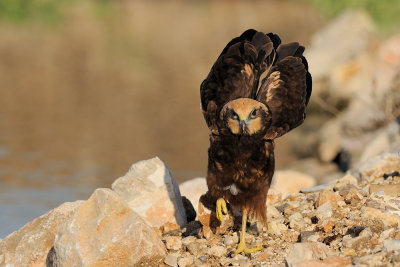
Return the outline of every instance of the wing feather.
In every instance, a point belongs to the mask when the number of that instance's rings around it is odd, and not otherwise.
[[[235,38],[227,44],[213,66],[208,76],[202,83],[200,87],[201,101],[201,106],[203,114],[209,128],[214,134],[218,134],[218,130],[220,126],[219,114],[223,106],[230,101],[239,98],[255,98],[258,87],[260,74],[267,68],[267,62],[271,62],[274,56],[270,55],[275,53],[274,46],[275,44],[268,35],[254,30],[247,30],[240,36]],[[271,35],[276,40],[280,38],[275,35]]]
[[[302,55],[304,48],[297,43],[289,43],[291,44],[280,45],[277,49],[277,61],[271,69],[270,74],[263,80],[257,95],[257,100],[267,105],[271,113],[271,123],[265,136],[266,139],[274,139],[286,133],[292,129],[300,125],[305,119],[305,109],[311,94],[311,76],[308,70],[307,60]]]

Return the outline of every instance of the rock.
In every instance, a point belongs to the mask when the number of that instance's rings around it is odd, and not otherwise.
[[[332,217],[333,212],[332,210],[332,206],[330,202],[327,202],[317,208],[315,213],[316,217],[320,220],[328,219]]]
[[[294,264],[293,267],[338,267],[351,266],[352,262],[349,258],[341,256],[332,256],[334,257],[329,257],[323,260],[308,260],[298,263]]]
[[[383,223],[384,229],[385,230],[389,228],[396,227],[398,226],[398,219],[396,216],[386,212],[383,212],[377,209],[369,207],[363,207],[361,210],[361,218],[364,220],[377,220]]]
[[[349,235],[344,236],[342,242],[344,247],[349,248],[351,248],[357,251],[368,246],[368,241],[371,239],[372,235],[371,231],[368,227],[361,232],[359,236],[353,238]]]
[[[400,240],[385,240],[383,245],[383,249],[387,251],[391,251],[400,250]]]
[[[178,253],[171,253],[173,254],[169,254],[165,257],[164,262],[166,265],[174,267],[178,266],[178,257],[181,255]]]
[[[179,189],[168,168],[158,157],[138,162],[132,165],[130,169],[126,175],[116,180],[112,185],[112,189],[128,203],[130,208],[140,215],[150,226],[159,227],[168,222],[172,222],[182,226],[187,223],[186,216]]]
[[[329,252],[329,247],[322,243],[296,243],[291,246],[290,250],[285,259],[287,264],[289,267],[296,266],[295,264],[297,264],[307,260],[311,260],[322,259],[326,258]]]
[[[180,191],[182,196],[184,196],[189,199],[193,206],[196,212],[198,213],[198,206],[200,197],[208,191],[208,189],[205,178],[202,178],[198,177],[200,178],[195,178],[184,182],[179,185]]]
[[[346,186],[352,185],[355,187],[356,187],[358,183],[357,178],[356,178],[352,175],[349,173],[346,174],[346,175],[335,181],[334,190],[337,191],[342,190],[340,189]]]
[[[206,243],[202,242],[193,242],[189,244],[188,244],[187,248],[189,252],[193,255],[197,257],[203,256],[206,254],[207,254],[208,249]]]
[[[175,223],[172,223],[168,222],[166,223],[162,226],[160,228],[163,234],[180,229],[180,226]]]
[[[53,266],[76,266],[80,263],[85,266],[130,266],[141,263],[150,262],[154,264],[161,261],[165,256],[165,247],[156,232],[141,219],[138,214],[134,212],[122,198],[114,192],[108,189],[97,189],[88,200],[79,207],[71,218],[58,233],[55,240],[54,245],[55,258]]]
[[[236,245],[239,241],[238,235],[236,234],[232,234],[234,235],[229,235],[225,236],[224,240],[223,242],[225,246],[231,246]]]
[[[328,190],[325,190],[320,193],[318,198],[316,202],[316,206],[317,208],[325,203],[329,202],[331,203],[335,203],[339,201],[343,201],[344,199],[336,193],[332,191]]]
[[[313,231],[301,231],[300,234],[299,238],[301,243],[310,242],[318,242],[319,237],[320,238],[319,234],[318,234]]]
[[[166,240],[166,246],[168,250],[180,250],[182,246],[182,242],[180,237],[172,236],[167,236],[165,242]]]
[[[179,258],[177,263],[179,267],[184,267],[192,265],[194,262],[194,260],[192,256],[183,256]]]
[[[385,192],[385,194],[396,196],[400,194],[400,184],[392,184],[380,185],[372,184],[371,186],[370,184],[369,190],[370,194],[372,194],[376,192],[381,191]]]
[[[84,201],[77,201],[73,202],[67,202],[39,217],[28,223],[23,227],[7,236],[0,244],[0,266],[46,266],[46,259],[49,252],[53,245],[55,237],[59,229],[63,227],[65,223],[70,218],[83,202]]]
[[[221,246],[214,246],[209,249],[208,250],[207,254],[212,255],[210,256],[218,257],[218,258],[226,255],[227,253],[227,249],[225,247]]]
[[[298,193],[301,189],[310,187],[316,185],[316,181],[315,178],[309,175],[295,171],[291,170],[286,170],[282,171],[276,171],[272,180],[271,189],[275,192],[282,193],[280,194],[286,195],[290,193]]]
[[[304,223],[305,225],[302,215],[298,212],[296,212],[289,216],[289,224],[291,228],[296,230],[300,230],[304,227]]]
[[[358,179],[360,180],[373,181],[378,178],[382,178],[385,174],[389,173],[393,173],[394,171],[398,171],[400,168],[400,161],[399,157],[397,153],[385,153],[369,159],[361,163],[356,167],[352,171],[355,177],[359,177]]]

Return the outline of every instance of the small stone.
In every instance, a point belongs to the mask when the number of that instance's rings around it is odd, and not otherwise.
[[[322,225],[323,228],[325,233],[329,233],[333,231],[332,230],[335,225],[335,223],[331,220],[327,220],[323,222]]]
[[[400,240],[385,240],[383,245],[383,249],[387,251],[391,251],[400,250]]]
[[[268,252],[263,252],[265,253],[262,253],[256,256],[256,259],[259,261],[265,261],[269,259],[272,255],[272,254]]]
[[[166,264],[169,266],[176,267],[178,263],[178,257],[181,256],[177,253],[171,253],[173,254],[169,254],[165,257],[164,262]]]
[[[192,256],[183,256],[178,259],[177,263],[179,267],[185,267],[193,264],[194,262],[194,260]]]
[[[370,194],[372,194],[376,192],[381,191],[385,192],[385,194],[396,196],[400,194],[400,184],[391,184],[381,185],[371,184],[369,190]]]
[[[328,202],[335,203],[339,201],[343,201],[343,198],[336,193],[332,191],[328,190],[325,190],[321,192],[316,202],[316,206],[317,208],[324,204]]]
[[[180,250],[182,246],[182,242],[180,237],[172,236],[168,236],[166,239],[166,246],[168,250]]]
[[[314,259],[316,260],[307,260],[293,265],[293,267],[338,267],[352,265],[352,264],[351,260],[345,257],[341,256],[332,256],[334,257],[329,257],[321,261],[321,260]]]
[[[329,253],[329,247],[322,243],[296,243],[291,246],[290,250],[285,259],[289,267],[294,266],[298,263],[308,260],[322,259],[326,258],[328,253]]]
[[[227,235],[226,237],[225,235],[224,241],[225,242],[223,242],[225,246],[229,246],[234,245],[238,243],[239,239],[237,235]]]
[[[301,230],[304,226],[304,221],[302,215],[298,212],[296,212],[289,216],[289,224],[292,229]]]
[[[172,231],[180,229],[180,226],[179,225],[175,223],[168,222],[166,223],[162,226],[161,227],[162,233],[166,233]]]
[[[214,246],[207,250],[209,251],[206,253],[212,256],[218,257],[218,258],[223,256],[226,255],[227,251],[227,249],[225,247],[221,246]]]
[[[314,231],[301,231],[300,234],[300,242],[305,242],[309,241],[308,238],[316,234]]]
[[[368,246],[368,242],[371,238],[372,237],[372,233],[370,229],[368,228],[367,228],[363,230],[358,237],[351,238],[351,236],[349,235],[344,236],[342,242],[344,247],[349,248],[351,248],[358,251],[359,250]]]
[[[356,255],[354,254],[356,254],[354,249],[352,248],[346,248],[342,250],[344,251],[343,252],[344,256],[350,256],[352,257]]]
[[[382,222],[385,230],[389,228],[396,227],[397,227],[398,223],[398,220],[396,216],[386,212],[383,212],[377,209],[369,207],[363,207],[361,210],[361,216],[363,220],[369,220],[367,219],[373,220],[377,220]]]
[[[182,245],[186,247],[191,243],[196,241],[197,239],[196,237],[192,236],[188,236],[183,238],[182,239]]]
[[[282,233],[282,231],[286,231],[287,229],[286,225],[285,225],[281,223],[277,223],[274,221],[270,222],[269,222],[267,226],[267,232],[268,234],[277,235],[281,235]]]
[[[207,252],[207,245],[203,243],[197,242],[193,242],[189,244],[188,244],[187,248],[190,253],[195,256],[204,256]]]
[[[323,220],[329,218],[331,218],[333,213],[332,211],[332,207],[330,202],[327,202],[323,204],[316,209],[316,215],[319,220]]]

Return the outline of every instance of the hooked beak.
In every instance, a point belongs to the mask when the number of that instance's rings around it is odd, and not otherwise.
[[[240,120],[239,125],[243,133],[245,131],[246,125],[246,121],[244,120]]]

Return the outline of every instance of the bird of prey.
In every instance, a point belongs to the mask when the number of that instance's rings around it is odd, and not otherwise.
[[[246,248],[245,239],[247,216],[252,216],[265,225],[266,221],[266,198],[274,171],[274,139],[279,137],[301,124],[305,118],[305,110],[311,94],[312,79],[308,69],[307,61],[303,55],[304,47],[295,42],[282,45],[278,35],[271,33],[266,34],[255,30],[249,29],[228,43],[212,67],[210,73],[200,86],[201,106],[203,114],[210,131],[210,141],[207,177],[208,193],[216,204],[216,216],[220,221],[227,212],[226,202],[242,211],[242,228],[239,245],[233,256],[242,252],[249,253],[262,249],[261,245],[252,249]]]

